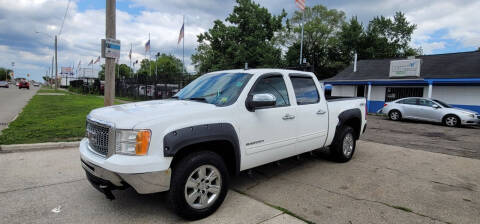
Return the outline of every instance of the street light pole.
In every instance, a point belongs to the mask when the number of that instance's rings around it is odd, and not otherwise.
[[[115,58],[105,57],[105,77],[104,100],[104,106],[109,106],[113,105],[115,94]],[[116,39],[116,0],[106,0],[106,38]]]

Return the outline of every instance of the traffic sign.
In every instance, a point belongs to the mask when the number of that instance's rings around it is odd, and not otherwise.
[[[117,59],[120,58],[120,45],[121,47],[120,40],[119,40],[108,38],[106,39],[102,39],[102,57],[105,58],[113,58]]]

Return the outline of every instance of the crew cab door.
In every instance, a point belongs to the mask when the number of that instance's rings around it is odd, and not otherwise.
[[[328,109],[324,97],[322,101],[319,89],[321,90],[319,83],[314,80],[312,76],[300,74],[290,74],[289,76],[294,92],[296,104],[296,124],[298,125],[297,130],[297,144],[296,142],[297,151],[304,152],[323,147],[327,138],[328,128]]]
[[[281,74],[266,74],[259,77],[254,84],[248,94],[251,95],[263,93],[268,93],[274,95],[277,103],[273,106],[262,108],[256,108],[255,111],[249,111],[239,114],[239,122],[241,123],[240,138],[245,149],[247,159],[242,160],[242,169],[246,169],[281,159],[290,156],[295,155],[295,135],[297,126],[296,121],[295,109],[291,104],[288,91],[285,83],[285,76]]]

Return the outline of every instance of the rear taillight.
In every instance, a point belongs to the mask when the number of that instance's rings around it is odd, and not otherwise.
[[[368,106],[367,108],[368,103],[365,103],[365,120],[367,118],[368,112]]]
[[[385,103],[383,106],[386,107],[388,104]]]

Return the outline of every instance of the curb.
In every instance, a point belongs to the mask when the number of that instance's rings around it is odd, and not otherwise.
[[[0,153],[6,153],[21,152],[38,151],[56,149],[63,149],[67,148],[78,147],[80,142],[76,141],[77,142],[51,142],[47,143],[27,144],[22,144],[4,145],[0,145]]]

